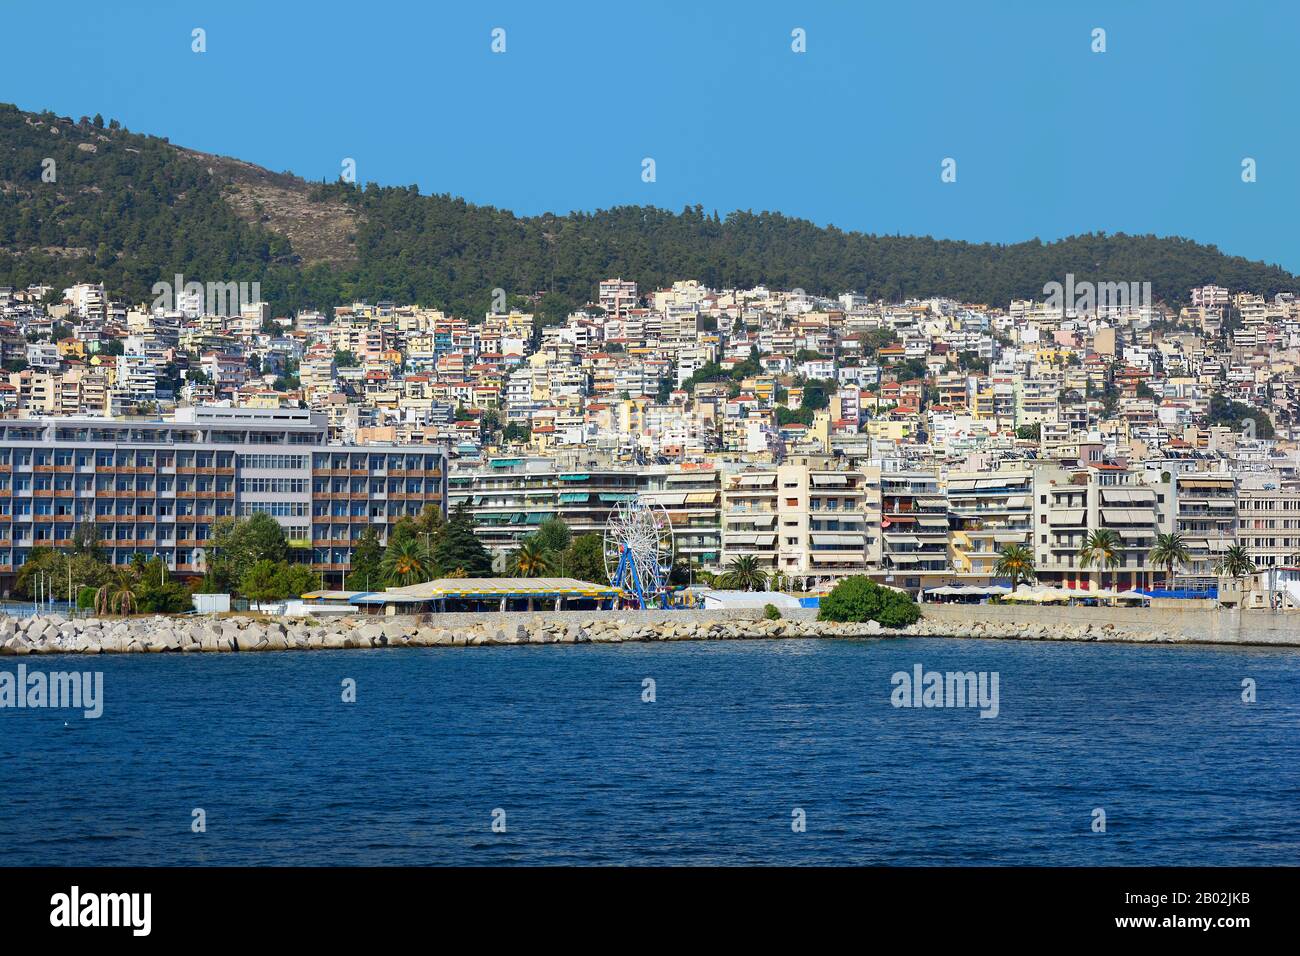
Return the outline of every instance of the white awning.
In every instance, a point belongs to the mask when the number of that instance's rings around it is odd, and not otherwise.
[[[1154,492],[1149,489],[1127,488],[1103,488],[1102,493],[1103,504],[1149,504],[1154,501]]]
[[[851,563],[860,556],[850,555],[839,553],[811,552],[810,556],[813,562],[818,563],[827,563],[831,562],[844,563]]]
[[[776,514],[741,514],[730,514],[726,516],[728,521],[739,524],[770,525],[776,521]]]
[[[743,487],[764,487],[774,485],[776,480],[776,475],[745,475],[740,478],[739,485]]]
[[[1101,509],[1102,520],[1107,524],[1131,524],[1154,525],[1156,520],[1155,516],[1151,511],[1132,509]]]
[[[814,474],[810,477],[814,486],[846,486],[848,483],[848,476],[840,474]]]
[[[1082,508],[1077,510],[1062,510],[1052,513],[1052,524],[1066,526],[1083,525],[1085,522],[1085,512]]]
[[[1153,539],[1153,531],[1149,528],[1118,528],[1113,530],[1123,539],[1130,540]]]
[[[656,504],[668,506],[684,505],[688,496],[684,493],[648,493],[641,496],[644,500]]]
[[[811,535],[812,544],[818,545],[842,546],[860,548],[864,545],[864,540],[861,534],[815,533]]]

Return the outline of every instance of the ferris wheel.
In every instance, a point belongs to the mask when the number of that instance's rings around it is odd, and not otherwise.
[[[604,533],[604,560],[610,584],[629,595],[635,595],[640,608],[650,608],[655,602],[666,603],[669,575],[674,553],[672,524],[663,506],[638,498],[620,504],[611,512]]]

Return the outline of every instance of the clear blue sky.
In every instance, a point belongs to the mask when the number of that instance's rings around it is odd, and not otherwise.
[[[356,158],[359,180],[418,186],[529,214],[644,202],[673,209],[698,203],[710,210],[767,209],[863,231],[1011,242],[1098,230],[1182,235],[1300,271],[1295,222],[1300,203],[1300,128],[1295,115],[1295,64],[1300,57],[1300,3],[1127,0],[1120,2],[745,2],[654,0],[647,2],[308,2],[62,0],[58,5],[5,3],[6,49],[0,100],[75,117],[100,113],[138,131],[316,179],[337,177],[343,157]],[[1241,183],[1242,157],[1258,161],[1258,182]],[[957,159],[957,183],[940,183],[940,162]],[[207,30],[207,53],[191,53],[192,28]],[[791,52],[791,29],[807,30],[807,53]],[[1106,29],[1107,53],[1090,51],[1093,27]],[[505,28],[507,53],[492,54],[490,32]],[[641,160],[656,159],[657,182],[641,182]]]

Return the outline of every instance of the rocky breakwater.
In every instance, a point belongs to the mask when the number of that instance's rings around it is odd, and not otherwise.
[[[682,621],[648,622],[607,614],[579,620],[557,620],[537,616],[506,622],[486,616],[483,622],[445,626],[411,617],[359,618],[325,621],[230,616],[222,618],[187,616],[178,617],[82,618],[70,620],[57,616],[0,620],[0,655],[89,653],[204,653],[363,648],[643,642],[647,641],[862,637],[890,635],[876,623],[846,624],[792,620],[754,620],[698,621],[683,615]]]
[[[65,619],[57,615],[0,621],[0,655],[90,653],[205,653],[362,648],[650,642],[654,641],[801,638],[928,637],[1152,643],[1187,641],[1184,636],[1094,623],[1072,623],[1067,619],[1043,625],[987,620],[952,621],[924,619],[905,629],[889,630],[875,623],[849,624],[800,619],[703,619],[684,611],[680,618],[644,620],[612,613],[562,619],[523,615],[506,618],[485,615],[482,622],[443,624],[436,617],[350,618],[326,621],[248,616],[204,617],[199,616]]]

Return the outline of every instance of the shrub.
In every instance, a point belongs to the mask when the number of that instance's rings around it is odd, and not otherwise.
[[[908,594],[879,585],[864,576],[854,576],[841,581],[820,603],[818,620],[861,623],[874,620],[884,627],[901,628],[916,622],[920,617],[920,610],[915,600]]]
[[[781,619],[782,616],[780,610],[774,605],[769,603],[764,606],[764,617],[768,620],[776,620]]]
[[[76,605],[78,609],[93,609],[95,605],[95,600],[97,589],[89,586],[82,586],[77,593]]]

